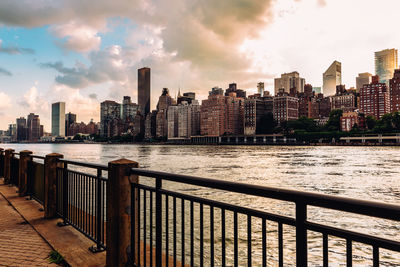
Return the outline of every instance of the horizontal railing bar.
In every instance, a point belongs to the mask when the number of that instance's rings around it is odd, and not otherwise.
[[[336,210],[387,219],[396,221],[400,221],[400,206],[379,202],[375,202],[322,194],[318,193],[305,192],[287,189],[276,188],[240,183],[213,179],[174,174],[163,172],[145,170],[136,168],[131,168],[131,174],[155,178],[159,178],[165,180],[221,190],[238,193],[287,201],[297,202],[300,201],[305,204],[308,205]]]
[[[387,249],[392,251],[396,251],[400,252],[400,242],[395,241],[377,237],[352,231],[337,228],[310,222],[305,222],[305,227],[309,230],[334,236],[341,238],[349,239],[353,241],[373,246],[375,245],[381,248]]]
[[[96,164],[81,162],[69,160],[61,159],[59,159],[60,162],[67,163],[67,164],[79,166],[84,167],[96,169],[107,171],[108,171],[108,166],[106,165]]]
[[[99,179],[103,181],[107,181],[108,179],[104,177],[98,177],[95,175],[89,174],[74,170],[68,169],[66,170],[69,172],[74,173],[79,175],[86,176],[90,178],[97,179]],[[63,170],[63,168],[59,168],[61,167],[57,168],[57,170]]]
[[[44,161],[45,157],[43,156],[31,155],[30,154],[31,158],[39,159],[43,159]]]
[[[158,191],[162,194],[198,203],[206,205],[239,213],[248,215],[259,218],[282,223],[288,225],[295,226],[295,219],[288,217],[274,214],[257,210],[247,208],[234,205],[212,200],[210,200],[194,196],[184,194],[163,189],[161,189]],[[155,188],[149,187],[149,186],[133,184],[138,188],[153,192],[156,192]]]

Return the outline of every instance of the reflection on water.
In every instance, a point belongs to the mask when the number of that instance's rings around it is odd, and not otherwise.
[[[114,159],[126,158],[138,161],[141,167],[154,170],[234,181],[267,186],[286,188],[370,200],[381,201],[394,204],[400,204],[400,162],[399,157],[400,147],[302,147],[280,146],[175,146],[141,145],[59,144],[6,144],[2,148],[13,148],[17,151],[28,149],[39,155],[55,152],[61,153],[67,159],[106,164]],[[309,208],[308,215],[311,221],[327,224],[400,241],[399,226],[393,222],[316,208]],[[294,216],[293,204],[251,197],[201,188],[195,188],[173,183],[165,183],[167,187],[193,195],[200,196],[288,216]],[[321,235],[317,233],[309,233],[309,244],[310,260],[315,261],[316,266],[320,264],[322,256]],[[370,247],[355,243],[354,248],[354,264],[361,266],[370,265]],[[345,262],[345,247],[340,247],[344,241],[340,239],[330,238],[329,243],[336,250],[330,252],[330,262]],[[268,226],[269,258],[273,266],[277,259],[276,241],[277,226],[272,223]],[[284,232],[286,263],[293,263],[293,258],[290,252],[294,249],[290,240],[294,240],[293,230],[288,227]],[[255,219],[253,229],[254,266],[258,266],[260,253],[256,248],[262,245],[257,237],[260,233],[259,223]],[[388,262],[399,256],[383,251],[381,264],[391,266]],[[242,252],[244,258],[248,250],[244,246]],[[247,243],[245,235],[242,242]],[[246,223],[241,226],[246,230]],[[227,221],[231,217],[227,213]],[[218,252],[218,242],[215,248]]]

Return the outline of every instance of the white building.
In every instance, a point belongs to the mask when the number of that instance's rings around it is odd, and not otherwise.
[[[341,63],[335,60],[323,74],[323,92],[324,96],[330,96],[335,95],[336,91],[336,86],[342,84],[342,79],[341,74],[342,72],[341,67]]]
[[[186,139],[196,135],[200,135],[200,106],[197,100],[193,100],[191,104],[186,101],[182,101],[182,103],[177,106],[170,106],[168,110],[168,139],[178,138],[182,139]]]

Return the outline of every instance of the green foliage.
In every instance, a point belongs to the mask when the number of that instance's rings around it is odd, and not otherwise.
[[[313,132],[318,131],[320,130],[315,121],[312,119],[305,117],[301,117],[297,120],[291,120],[287,122],[285,126],[286,126],[287,129],[298,130],[303,130],[309,132]]]
[[[372,116],[371,117],[370,115],[366,117],[366,125],[368,129],[372,130],[375,126],[377,124],[377,120]]]
[[[273,133],[276,126],[277,126],[277,122],[275,121],[272,113],[270,112],[266,114],[260,119],[259,127],[257,127],[257,134],[268,134]]]
[[[49,259],[48,259],[50,263],[61,264],[65,263],[64,262],[64,260],[63,256],[56,251],[52,250],[54,251],[51,251],[49,255]]]
[[[325,127],[329,131],[340,131],[340,117],[342,116],[343,112],[342,110],[338,109],[334,110],[333,110],[330,112],[328,121]]]

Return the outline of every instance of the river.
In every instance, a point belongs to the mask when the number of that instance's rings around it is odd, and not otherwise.
[[[152,145],[113,145],[91,144],[2,144],[0,148],[14,148],[17,152],[26,149],[33,151],[37,156],[53,152],[62,153],[66,159],[105,164],[117,158],[126,158],[139,162],[140,167],[153,170],[220,179],[238,182],[343,196],[360,199],[380,201],[393,204],[400,204],[400,147],[380,147],[280,146],[194,146]],[[308,214],[310,220],[378,236],[394,239],[400,241],[400,225],[387,221],[325,210],[310,208]],[[293,205],[284,202],[253,198],[225,192],[183,186],[170,183],[167,187],[204,197],[288,216],[294,216]],[[309,233],[309,259],[314,267],[322,264],[321,234]],[[330,237],[330,252],[329,259],[333,266],[341,266],[340,262],[345,263],[343,240]],[[268,223],[268,261],[274,266],[277,261],[276,223]],[[372,265],[369,255],[371,249],[366,245],[354,244],[354,266]],[[284,233],[286,245],[284,245],[286,265],[290,266],[293,261],[294,230],[287,226]],[[253,255],[254,266],[259,266],[260,248],[261,241],[256,237],[260,235],[259,223],[254,219],[253,236]],[[400,266],[400,254],[381,251],[381,266]],[[244,259],[246,254],[246,235],[241,236],[241,251]],[[243,216],[241,228],[246,229],[245,217]],[[228,262],[231,256],[228,245],[227,250]],[[233,219],[227,214],[227,221]],[[216,242],[216,254],[219,250]],[[240,266],[246,266],[243,261]]]

